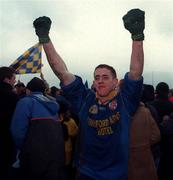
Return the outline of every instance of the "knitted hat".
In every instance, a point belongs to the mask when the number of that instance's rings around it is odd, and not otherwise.
[[[40,92],[44,93],[43,92],[45,91],[46,87],[46,86],[43,80],[39,79],[41,78],[34,77],[31,81],[28,82],[27,87],[30,91],[35,92],[35,91]]]

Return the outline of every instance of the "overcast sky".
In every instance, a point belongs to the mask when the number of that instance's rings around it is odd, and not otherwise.
[[[128,31],[124,29],[122,17],[129,10],[135,8],[139,8],[145,11],[146,23],[144,47],[145,58],[144,77],[144,82],[155,85],[161,81],[165,81],[173,88],[173,1],[171,0],[123,0],[58,0],[54,1],[46,0],[22,0],[18,1],[14,0],[0,0],[0,66],[8,66],[19,56],[26,50],[38,42],[38,40],[33,28],[33,20],[40,16],[49,16],[52,21],[50,36],[57,50],[68,66],[69,71],[75,74],[82,76],[83,80],[87,79],[90,85],[93,79],[93,71],[95,66],[101,63],[105,63],[114,66],[117,72],[119,79],[123,78],[124,74],[129,70],[130,57],[131,53],[131,37]],[[49,84],[59,86],[59,81],[55,76],[47,63],[45,55],[43,53],[43,73]],[[26,83],[34,76],[39,76],[37,73],[30,75],[21,75],[20,80]]]

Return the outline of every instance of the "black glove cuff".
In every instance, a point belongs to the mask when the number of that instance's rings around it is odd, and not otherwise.
[[[133,41],[143,41],[144,39],[144,34],[142,32],[141,34],[133,35],[131,37]]]
[[[45,37],[39,37],[39,43],[44,44],[44,43],[48,43],[50,40],[49,36]]]

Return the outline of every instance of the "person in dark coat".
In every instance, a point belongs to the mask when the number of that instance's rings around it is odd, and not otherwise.
[[[7,179],[7,175],[10,167],[11,167],[13,159],[13,145],[12,138],[10,132],[10,125],[12,117],[16,104],[18,100],[18,96],[13,91],[14,85],[16,81],[15,70],[9,67],[8,67],[2,66],[4,67],[0,67],[0,124],[1,122],[0,129],[0,175],[0,179]]]
[[[161,131],[162,138],[161,145],[161,154],[160,161],[158,169],[159,180],[172,180],[173,178],[173,112],[170,116],[166,116],[163,118],[163,122],[162,122],[160,127]]]
[[[173,103],[169,101],[168,96],[169,92],[169,88],[168,84],[164,82],[160,82],[156,87],[156,99],[151,103],[156,109],[158,113],[159,119],[159,124],[161,123],[164,116],[167,115],[169,116],[172,112],[173,114]]]
[[[166,145],[163,149],[163,145],[165,142],[165,136],[163,132],[163,126],[164,122],[163,120],[165,116],[170,116],[171,113],[173,113],[173,103],[169,101],[168,96],[169,92],[169,88],[168,84],[164,82],[161,82],[157,84],[155,94],[156,92],[156,99],[152,102],[151,103],[157,111],[159,117],[158,124],[159,127],[161,131],[160,151],[160,160],[158,166],[158,172],[159,180],[162,179],[167,180],[165,176],[165,178],[161,177],[164,173],[163,172],[165,168],[163,170],[163,166],[165,157],[162,156],[165,155],[165,150],[166,148],[169,152],[169,147]]]
[[[158,127],[160,127],[159,122],[160,124],[160,119],[156,108],[151,104],[154,100],[155,99],[154,94],[155,96],[154,91],[154,87],[152,85],[148,84],[144,84],[143,87],[142,95],[141,100],[150,111],[151,114],[153,118],[157,124]],[[152,147],[151,147],[154,160],[156,167],[157,169],[158,167],[158,166],[160,158],[160,141],[154,144],[152,144]]]

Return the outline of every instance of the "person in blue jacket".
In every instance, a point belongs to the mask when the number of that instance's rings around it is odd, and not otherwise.
[[[51,40],[50,41],[49,33],[51,22],[50,18],[44,16],[38,18],[33,22],[36,33],[39,38],[39,42],[42,43],[49,63],[52,69],[61,82],[61,88],[66,98],[71,102],[74,109],[78,114],[80,123],[79,124],[79,134],[76,152],[76,161],[79,171],[78,180],[127,180],[129,141],[129,129],[131,117],[136,110],[139,104],[143,81],[142,76],[144,59],[143,48],[144,33],[143,32],[145,24],[144,21],[144,12],[139,9],[132,9],[123,17],[124,25],[127,30],[130,31],[132,39],[132,52],[129,72],[125,74],[123,85],[117,89],[118,83],[116,72],[113,67],[106,64],[101,64],[96,67],[94,71],[94,87],[96,93],[92,90],[87,88],[80,77],[69,72],[64,62],[55,49]]]
[[[34,77],[27,85],[27,89],[28,95],[20,100],[17,105],[12,119],[11,127],[11,131],[18,153],[18,161],[15,162],[13,166],[16,168],[20,168],[21,175],[21,179],[45,179],[50,180],[59,179],[63,179],[63,174],[62,174],[65,162],[64,158],[65,156],[64,151],[64,144],[62,128],[60,122],[58,121],[59,117],[58,116],[59,106],[56,101],[48,99],[47,97],[43,95],[46,88],[44,81],[36,77]]]

